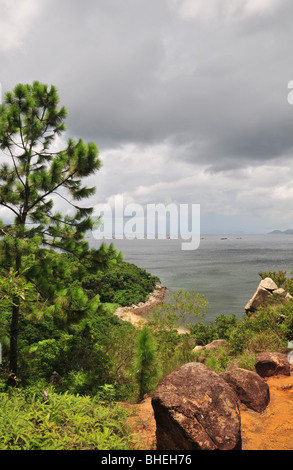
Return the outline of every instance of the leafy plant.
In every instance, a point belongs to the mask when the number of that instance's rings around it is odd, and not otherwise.
[[[132,304],[146,301],[148,297],[149,293],[153,291],[155,284],[160,280],[155,276],[153,276],[135,265],[125,262],[117,261],[117,262],[93,274],[88,273],[83,278],[83,287],[90,290],[94,293],[98,294],[102,302],[118,304],[122,306],[127,306]]]
[[[0,393],[0,450],[126,450],[132,448],[131,436],[126,423],[127,412],[122,408],[117,406],[106,406],[100,403],[98,399],[82,396],[73,395],[66,393],[58,394],[50,387],[45,390],[37,386],[24,389],[14,389],[7,393]]]

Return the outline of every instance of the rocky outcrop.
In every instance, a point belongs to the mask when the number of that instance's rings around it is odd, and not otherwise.
[[[253,296],[245,306],[245,310],[247,314],[255,312],[258,308],[262,306],[266,303],[268,299],[274,295],[279,297],[282,300],[289,300],[293,297],[283,289],[278,287],[274,281],[270,278],[264,278],[259,284],[258,288]]]
[[[270,400],[270,394],[268,385],[262,377],[255,372],[239,368],[232,368],[232,369],[222,373],[220,375],[232,388],[241,402],[254,411],[261,413],[267,408]]]
[[[114,313],[117,317],[124,321],[129,322],[135,326],[142,326],[147,323],[147,319],[142,316],[147,313],[157,306],[163,303],[167,292],[167,288],[160,285],[161,284],[156,284],[152,293],[149,294],[149,299],[145,302],[141,302],[137,304],[133,304],[127,307],[118,307]]]
[[[288,360],[288,356],[289,355],[275,352],[265,352],[259,354],[256,359],[255,365],[255,369],[258,374],[262,377],[269,377],[277,375],[281,375],[290,376],[290,365]]]
[[[206,366],[200,363],[193,362],[185,365],[165,378],[152,395],[152,403],[156,424],[157,450],[232,450],[241,449],[240,415],[237,396],[225,380]]]
[[[196,351],[209,350],[215,350],[219,348],[220,347],[224,347],[226,344],[226,340],[221,339],[217,339],[208,344],[204,346],[195,346],[195,348],[191,351],[194,353],[198,352]]]

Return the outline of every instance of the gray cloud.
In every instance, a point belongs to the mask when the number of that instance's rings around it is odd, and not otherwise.
[[[4,90],[10,90],[17,82],[30,82],[36,79],[57,85],[62,101],[70,112],[67,123],[69,135],[95,141],[100,147],[104,168],[101,173],[105,179],[99,187],[98,194],[105,199],[116,193],[127,192],[129,196],[148,194],[147,187],[155,186],[152,196],[170,199],[170,185],[179,187],[175,198],[194,198],[194,193],[186,182],[187,177],[199,175],[191,184],[201,187],[197,202],[202,202],[204,211],[218,196],[217,187],[224,197],[214,204],[220,214],[221,207],[217,202],[222,200],[223,213],[233,209],[228,200],[233,199],[236,214],[242,210],[237,204],[238,170],[270,164],[276,168],[287,163],[293,149],[293,107],[287,103],[287,83],[293,79],[291,52],[293,33],[291,23],[293,4],[288,0],[255,1],[189,0],[126,0],[122,2],[115,0],[56,1],[14,0],[15,11],[22,4],[22,12],[13,16],[6,0],[0,0],[2,16],[1,22],[9,32],[6,47],[0,47],[2,83]],[[224,181],[229,187],[220,190]]]

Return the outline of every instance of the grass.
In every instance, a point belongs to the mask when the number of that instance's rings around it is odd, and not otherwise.
[[[52,388],[46,389],[47,398],[43,390],[32,388],[11,390],[7,393],[0,393],[0,450],[127,450],[133,447],[129,430],[126,425],[127,412],[122,408],[116,405],[106,405],[93,398],[86,396],[72,395],[67,393],[57,394]]]

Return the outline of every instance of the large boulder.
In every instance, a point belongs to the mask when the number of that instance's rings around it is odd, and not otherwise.
[[[276,283],[270,278],[269,279],[268,277],[262,280],[261,280],[259,285],[260,287],[272,292],[278,289],[278,287]]]
[[[290,365],[288,360],[288,356],[289,355],[275,352],[266,352],[258,354],[255,364],[255,369],[258,374],[262,377],[269,377],[277,375],[281,375],[290,376]]]
[[[203,364],[194,362],[185,365],[165,378],[152,395],[152,403],[156,424],[157,450],[232,450],[241,449],[241,439],[240,416],[237,397],[230,386],[219,375]]]
[[[261,306],[265,304],[268,299],[268,298],[272,296],[272,289],[265,288],[268,284],[271,288],[272,286],[271,282],[270,284],[269,282],[269,278],[265,279],[265,280],[261,281],[254,295],[253,296],[246,305],[245,307],[245,311],[248,312],[254,312]],[[279,288],[275,285],[275,290]]]
[[[274,281],[270,278],[264,278],[259,284],[258,288],[253,296],[246,305],[245,308],[246,313],[252,313],[256,311],[259,307],[263,306],[272,295],[277,296],[281,299],[279,300],[283,300],[289,301],[293,297],[283,289],[278,287]]]
[[[231,386],[241,402],[251,409],[259,413],[264,412],[270,401],[270,395],[269,388],[264,379],[255,372],[239,368],[233,368],[219,375]]]

